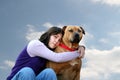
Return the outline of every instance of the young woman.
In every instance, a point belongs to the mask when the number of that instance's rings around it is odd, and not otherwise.
[[[57,80],[56,74],[55,74],[54,70],[50,68],[46,68],[45,65],[46,65],[46,61],[48,60],[56,62],[65,62],[76,58],[80,56],[80,52],[83,53],[84,53],[84,49],[85,48],[81,47],[76,51],[70,52],[62,52],[61,54],[57,54],[54,52],[53,52],[54,50],[59,44],[63,35],[63,32],[61,28],[55,27],[50,28],[47,32],[46,32],[42,35],[41,36],[39,40],[33,40],[28,43],[28,44],[19,55],[13,68],[12,69],[11,73],[7,78],[7,80]]]

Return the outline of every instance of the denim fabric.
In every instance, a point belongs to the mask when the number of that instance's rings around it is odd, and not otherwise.
[[[25,67],[21,69],[12,79],[13,80],[57,80],[56,74],[55,73],[53,69],[49,68],[47,68],[42,71],[36,76],[34,72],[31,68],[27,67]]]

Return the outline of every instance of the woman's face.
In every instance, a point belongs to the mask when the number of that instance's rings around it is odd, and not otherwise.
[[[62,35],[60,32],[59,34],[53,35],[50,36],[50,39],[48,45],[51,49],[53,49],[57,47],[61,41]]]

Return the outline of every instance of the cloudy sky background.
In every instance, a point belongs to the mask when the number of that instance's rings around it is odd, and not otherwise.
[[[86,33],[86,34],[80,44],[82,44],[86,46],[86,54],[84,59],[81,60],[83,60],[83,64],[81,74],[81,80],[120,80],[120,36],[120,0],[0,0],[0,37],[1,35],[0,42],[1,46],[0,47],[0,80],[6,80],[6,78],[10,72],[11,69],[19,53],[30,40],[39,38],[40,35],[50,27],[52,26],[56,26],[61,27],[65,25],[76,25],[81,26],[85,29]]]

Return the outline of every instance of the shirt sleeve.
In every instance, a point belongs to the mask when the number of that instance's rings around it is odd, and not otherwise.
[[[47,48],[43,43],[38,40],[34,40],[32,41],[28,44],[27,49],[28,54],[32,57],[38,56],[49,60],[55,62],[65,62],[76,58],[81,54],[76,51],[68,52],[56,53]]]

